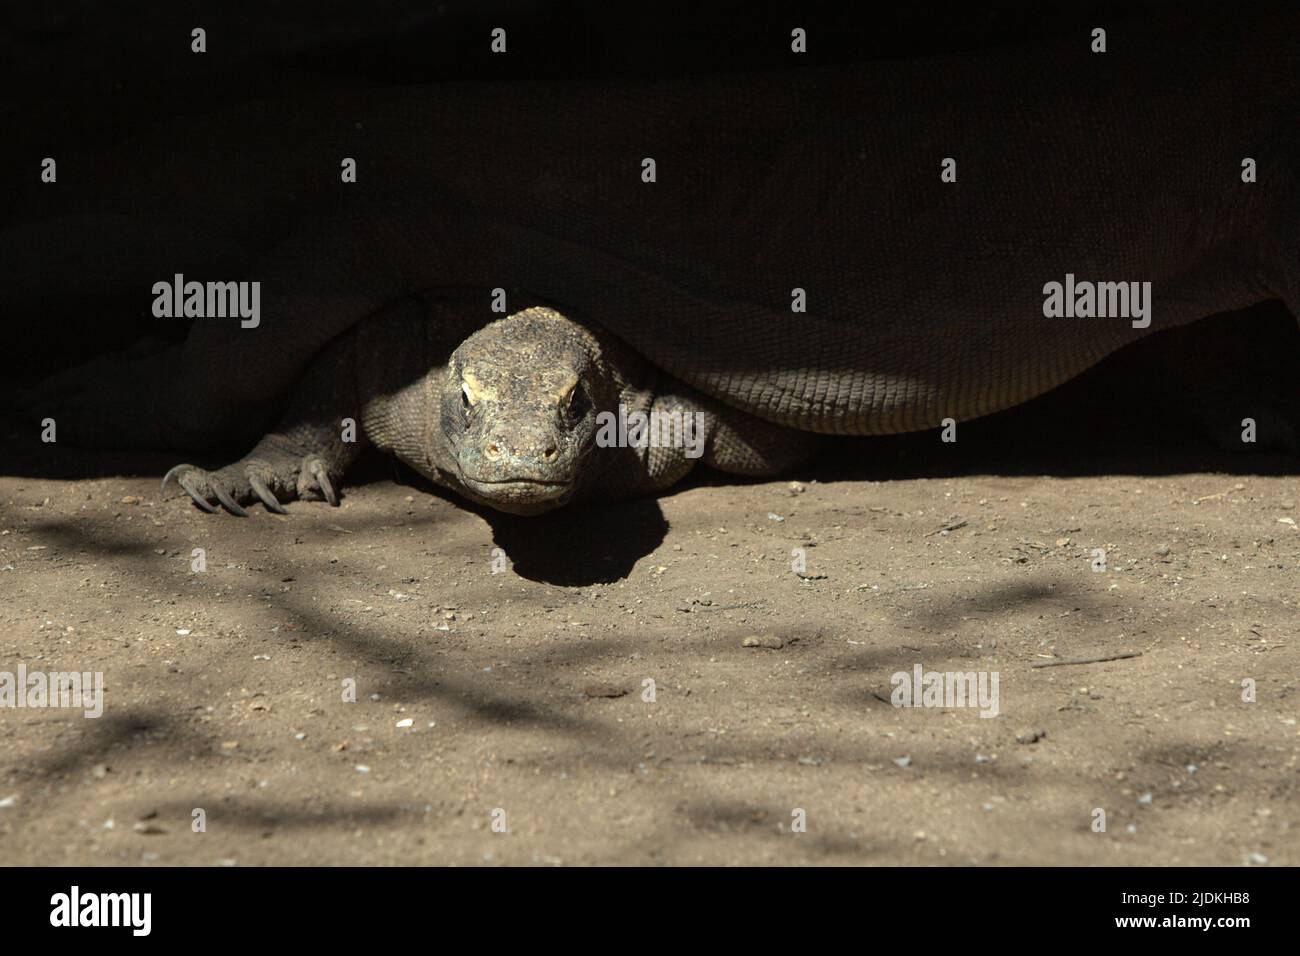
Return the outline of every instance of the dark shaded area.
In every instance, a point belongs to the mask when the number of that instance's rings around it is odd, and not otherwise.
[[[1026,0],[1000,0],[968,5],[923,3],[884,6],[835,3],[750,2],[609,4],[593,0],[448,0],[436,4],[399,0],[358,5],[291,2],[253,8],[192,2],[160,4],[140,1],[124,4],[11,5],[0,12],[0,121],[15,137],[14,148],[0,155],[0,181],[25,181],[31,174],[31,153],[98,152],[185,118],[326,84],[377,89],[441,81],[537,80],[682,76],[795,69],[854,62],[943,55],[1074,35],[1103,20],[1110,26],[1167,7],[1189,17],[1215,4],[1146,0],[1134,3],[1086,2],[1045,5]],[[128,300],[64,303],[58,315],[2,315],[6,348],[0,360],[0,404],[9,404],[3,379],[39,377],[106,351],[126,347],[143,335],[183,338],[185,321],[151,317],[148,296]],[[492,56],[489,34],[497,25],[507,29],[509,56]],[[808,54],[792,58],[789,33],[795,26],[808,31]],[[190,32],[197,26],[207,31],[208,53],[190,53]]]
[[[257,831],[268,838],[278,831],[310,830],[323,827],[347,828],[393,826],[420,820],[423,815],[414,805],[390,803],[370,803],[364,806],[346,806],[339,803],[310,801],[299,804],[283,800],[251,800],[224,794],[209,793],[195,796],[192,800],[174,801],[159,804],[149,803],[150,810],[166,821],[182,821],[190,817],[194,808],[203,808],[207,813],[207,825],[217,827]]]
[[[560,585],[575,586],[619,580],[628,577],[637,560],[654,551],[664,541],[669,525],[656,501],[642,498],[628,503],[601,505],[580,509],[566,509],[533,518],[523,518],[491,512],[482,514],[492,525],[494,542],[510,557],[515,573],[525,578]],[[562,542],[565,546],[557,549],[556,542]]]
[[[829,63],[971,50],[1057,36],[1102,19],[1113,23],[1150,9],[1210,6],[1173,0],[1109,0],[1048,4],[1025,0],[995,0],[968,4],[932,3],[861,5],[839,3],[726,0],[705,4],[676,0],[648,5],[613,5],[596,0],[373,0],[367,4],[284,2],[254,8],[189,0],[162,4],[138,0],[106,6],[90,3],[8,5],[0,14],[0,61],[13,79],[40,75],[45,94],[79,90],[88,76],[119,84],[145,84],[156,68],[165,67],[168,74],[205,81],[230,95],[247,94],[249,85],[229,82],[234,71],[291,67],[323,74],[360,77],[388,84],[499,76],[503,64],[490,62],[485,37],[494,26],[508,27],[513,55],[507,68],[520,77],[664,75],[788,66],[787,47],[773,31],[801,26],[815,39],[818,59]],[[191,57],[186,49],[190,30],[202,26],[221,56]],[[7,87],[5,108],[22,95],[22,87]],[[163,54],[177,37],[184,39],[174,55]]]
[[[1281,303],[1267,303],[1243,312],[1213,317],[1179,330],[1155,335],[1119,352],[1080,377],[1028,404],[958,425],[956,443],[944,444],[935,432],[865,439],[838,439],[795,477],[818,480],[887,479],[977,474],[1077,476],[1114,474],[1155,475],[1205,471],[1239,474],[1295,474],[1300,468],[1300,394],[1293,365],[1300,352],[1300,329]],[[1242,419],[1256,420],[1256,442],[1242,442]]]
[[[141,750],[156,752],[160,749],[174,756],[197,756],[205,751],[209,745],[178,714],[156,708],[135,708],[106,714],[97,719],[78,722],[83,729],[75,743],[52,749],[19,768],[19,773],[57,779],[74,778],[88,770],[91,765],[107,760],[122,759]]]

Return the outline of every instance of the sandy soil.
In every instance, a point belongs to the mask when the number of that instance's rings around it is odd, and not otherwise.
[[[521,520],[478,514],[373,462],[339,508],[299,502],[289,516],[215,517],[157,495],[156,478],[173,456],[121,459],[60,450],[66,480],[23,465],[50,453],[9,434],[15,461],[0,485],[0,669],[103,671],[107,688],[101,719],[66,710],[0,709],[0,846],[7,862],[50,864],[495,863],[1300,864],[1297,600],[1300,540],[1294,467],[1264,456],[1204,471],[1166,460],[1170,449],[1123,450],[1109,463],[1105,443],[1083,448],[1089,468],[1022,428],[1015,475],[973,459],[955,467],[930,438],[874,442],[872,463],[819,462],[794,481],[693,485],[664,498]],[[999,716],[986,719],[973,708],[893,708],[891,675],[924,669],[999,673]],[[1086,665],[1034,667],[1045,662],[1135,652],[1142,656]],[[206,572],[191,571],[192,549],[205,549]],[[1096,808],[1106,811],[1106,832],[1093,832]],[[1242,701],[1244,679],[1255,681],[1255,702]],[[194,810],[204,810],[206,832],[193,832]],[[344,701],[344,680],[355,680],[356,702]]]

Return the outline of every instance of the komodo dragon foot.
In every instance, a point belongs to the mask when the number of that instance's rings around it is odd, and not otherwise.
[[[265,438],[251,453],[241,460],[215,471],[208,471],[189,464],[179,464],[170,469],[162,479],[161,491],[165,496],[169,482],[173,481],[192,498],[199,507],[210,513],[219,512],[218,504],[234,515],[245,518],[248,514],[242,506],[259,499],[268,510],[281,514],[287,513],[282,502],[294,500],[325,500],[335,507],[339,503],[334,484],[341,476],[336,473],[331,479],[329,463],[321,456],[289,447]]]

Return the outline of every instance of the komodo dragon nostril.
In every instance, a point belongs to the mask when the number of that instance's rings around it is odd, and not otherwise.
[[[557,447],[554,445],[550,445],[545,448],[543,453],[545,458],[548,460],[554,460],[557,456]]]
[[[485,455],[490,459],[495,460],[499,458],[501,453],[498,445],[494,442],[485,443],[484,450]]]

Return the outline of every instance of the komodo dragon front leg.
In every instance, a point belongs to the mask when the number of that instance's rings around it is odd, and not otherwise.
[[[298,382],[279,425],[242,460],[211,473],[186,464],[174,467],[163,481],[175,480],[203,509],[245,515],[244,505],[259,499],[274,512],[291,499],[323,498],[335,505],[342,474],[368,444],[393,455],[424,476],[476,502],[511,514],[537,514],[583,498],[615,499],[661,491],[683,478],[697,462],[729,473],[754,477],[775,475],[805,459],[821,439],[750,416],[668,378],[607,334],[544,308],[530,308],[476,330],[479,320],[463,313],[429,310],[409,300],[361,323],[321,351]]]
[[[355,423],[361,418],[355,370],[355,334],[351,331],[335,339],[312,360],[291,391],[283,414],[274,430],[265,435],[245,457],[218,470],[208,471],[189,464],[175,465],[162,479],[163,494],[174,480],[201,509],[215,514],[220,505],[235,516],[247,516],[243,505],[259,499],[270,511],[285,514],[284,501],[322,499],[335,506],[338,502],[337,487],[344,473],[369,444],[366,435]]]
[[[464,332],[452,320],[471,320],[413,296],[398,300],[330,341],[307,365],[288,394],[277,424],[243,459],[211,472],[186,463],[173,466],[162,479],[163,493],[173,481],[202,509],[214,514],[222,507],[236,516],[247,516],[243,506],[259,500],[270,510],[283,514],[285,501],[322,499],[338,505],[338,488],[346,471],[372,443],[371,431],[386,435],[384,420],[391,403],[386,396],[404,377],[422,379],[429,369],[427,338]]]

